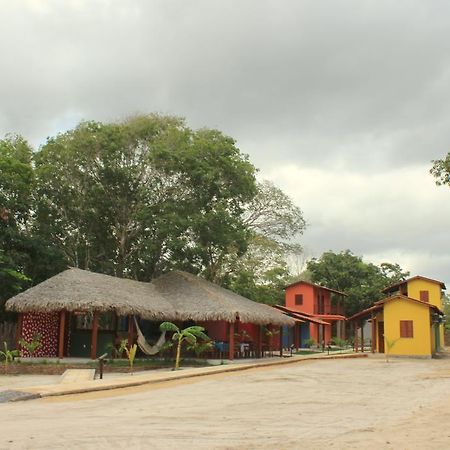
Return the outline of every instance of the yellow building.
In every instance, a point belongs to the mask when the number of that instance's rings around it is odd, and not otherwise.
[[[370,319],[372,326],[372,350],[382,353],[388,352],[392,356],[407,356],[430,357],[443,346],[444,339],[442,291],[446,289],[445,284],[439,281],[420,276],[416,276],[391,286],[382,291],[389,296],[377,302],[371,307],[352,316],[349,320],[355,323],[360,323]]]

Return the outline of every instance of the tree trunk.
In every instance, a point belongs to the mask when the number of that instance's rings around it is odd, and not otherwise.
[[[180,357],[181,347],[182,340],[180,339],[178,342],[177,348],[176,359],[175,366],[175,370],[178,370],[179,368]]]

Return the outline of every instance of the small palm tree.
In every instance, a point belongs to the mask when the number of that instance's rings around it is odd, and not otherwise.
[[[385,344],[386,342],[385,349],[385,354],[386,362],[389,362],[389,356],[392,349],[400,338],[395,339],[391,340],[385,337]]]
[[[175,370],[179,369],[181,346],[184,341],[188,342],[190,345],[194,345],[197,343],[197,339],[199,338],[205,341],[209,341],[211,339],[204,333],[205,329],[203,327],[197,326],[191,326],[186,328],[182,330],[177,326],[173,323],[169,322],[163,322],[160,326],[160,331],[164,331],[175,332],[172,336],[172,340],[177,343],[177,348],[175,364]]]
[[[136,354],[137,350],[137,344],[133,344],[128,347],[128,340],[124,338],[121,342],[118,352],[120,355],[125,351],[126,354],[128,359],[129,363],[130,372],[133,373],[133,367]]]
[[[9,363],[14,361],[14,358],[20,355],[20,352],[17,350],[9,350],[6,342],[4,342],[4,351],[0,351],[0,356],[4,358],[5,358],[4,365],[4,369],[6,374],[7,372]]]

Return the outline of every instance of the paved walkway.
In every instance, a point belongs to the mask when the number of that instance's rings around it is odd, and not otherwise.
[[[122,388],[141,385],[166,382],[176,380],[206,376],[215,374],[248,370],[253,368],[277,366],[291,364],[311,360],[325,360],[366,357],[368,354],[351,354],[329,355],[322,354],[311,356],[294,356],[289,358],[285,358],[266,360],[255,360],[249,363],[229,364],[210,367],[185,369],[177,371],[160,372],[150,371],[136,373],[125,376],[99,380],[82,381],[79,379],[73,382],[37,386],[23,387],[18,388],[8,394],[8,399],[2,401],[13,401],[54,396],[58,396]]]
[[[81,382],[94,380],[95,376],[95,369],[68,369],[61,375],[61,383],[66,384],[80,383]]]

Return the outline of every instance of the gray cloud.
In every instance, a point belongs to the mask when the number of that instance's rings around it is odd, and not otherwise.
[[[155,111],[185,116],[192,127],[216,127],[236,138],[241,149],[250,155],[253,162],[288,191],[304,209],[311,226],[303,240],[314,251],[350,248],[361,255],[397,255],[407,262],[422,267],[417,254],[422,254],[427,267],[445,275],[436,260],[444,261],[449,241],[448,191],[434,187],[426,172],[431,160],[443,156],[450,148],[450,4],[445,1],[305,1],[172,0],[122,2],[77,0],[17,1],[0,0],[0,51],[1,57],[0,110],[0,135],[18,131],[38,146],[47,136],[74,126],[80,119],[117,120],[134,113]],[[294,175],[309,179],[315,190],[300,182],[295,184],[282,178],[287,165],[299,171]],[[399,217],[384,224],[406,204],[414,219]],[[381,178],[394,169],[400,169],[382,185]],[[420,184],[411,177],[420,167]],[[425,198],[422,183],[428,183]],[[342,217],[334,206],[341,205]],[[374,191],[370,182],[379,183]],[[341,197],[330,195],[337,190]],[[409,191],[402,187],[409,182]]]

